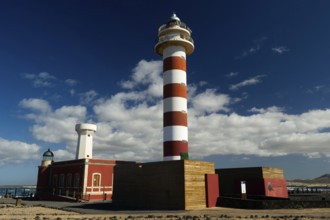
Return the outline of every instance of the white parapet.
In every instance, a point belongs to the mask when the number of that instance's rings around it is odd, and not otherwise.
[[[98,127],[94,124],[84,123],[80,124],[76,124],[75,129],[77,132],[85,130],[88,130],[96,132],[97,128]]]

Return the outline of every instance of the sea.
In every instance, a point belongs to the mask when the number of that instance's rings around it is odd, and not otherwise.
[[[36,192],[36,186],[34,185],[0,185],[0,198],[11,198],[34,197]]]

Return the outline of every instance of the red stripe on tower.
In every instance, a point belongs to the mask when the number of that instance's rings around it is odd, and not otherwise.
[[[187,105],[186,59],[186,56],[192,53],[194,49],[194,44],[191,35],[191,29],[184,23],[174,14],[173,14],[168,22],[160,27],[158,31],[158,41],[155,47],[156,52],[163,57],[163,102],[164,106],[163,121],[163,154],[164,160],[178,160],[188,158],[188,128]]]

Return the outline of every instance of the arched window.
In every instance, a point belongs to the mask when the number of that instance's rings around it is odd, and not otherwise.
[[[93,187],[99,187],[101,184],[101,174],[99,173],[94,173],[93,176]]]

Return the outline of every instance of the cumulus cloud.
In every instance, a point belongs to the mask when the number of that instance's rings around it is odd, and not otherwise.
[[[34,144],[30,144],[19,141],[7,140],[3,138],[0,137],[0,166],[1,166],[12,163],[22,163],[23,161],[40,158],[38,157],[40,156],[36,153],[38,152],[40,148],[38,145]]]
[[[32,98],[28,98],[30,99],[24,99],[19,102],[19,104],[21,107],[29,109],[43,113],[51,111],[51,107],[47,101],[42,99]]]
[[[70,152],[74,152],[77,141],[77,137],[76,133],[74,129],[76,123],[84,122],[86,118],[87,111],[85,107],[81,106],[63,106],[59,108],[53,110],[49,107],[49,103],[45,100],[39,99],[25,99],[20,102],[20,106],[29,111],[24,115],[28,120],[32,120],[34,124],[30,129],[33,136],[36,140],[41,141],[48,143],[64,143]],[[36,103],[41,103],[46,107],[39,108],[35,107]]]
[[[121,88],[130,89],[134,89],[143,88],[147,94],[152,96],[154,97],[158,97],[162,96],[162,75],[161,77],[162,69],[162,62],[160,61],[151,61],[141,60],[138,64],[133,70],[133,72],[130,78],[132,79],[125,81],[123,81],[119,84],[123,87]]]
[[[27,79],[32,81],[33,86],[37,88],[42,87],[50,87],[54,86],[54,82],[56,81],[56,77],[47,72],[42,72],[38,74],[32,74],[28,73],[22,74],[23,78]]]
[[[248,79],[236,84],[231,85],[229,89],[232,90],[237,90],[243,87],[257,84],[261,82],[261,78],[265,77],[265,75],[258,75],[253,77],[249,79]]]
[[[214,154],[252,154],[262,156],[271,156],[286,155],[292,153],[300,153],[306,155],[315,155],[316,151],[322,154],[327,154],[327,147],[330,140],[330,133],[319,132],[323,129],[329,128],[330,119],[322,120],[323,116],[330,116],[330,110],[316,110],[298,115],[292,115],[286,114],[275,107],[267,109],[260,109],[259,113],[248,116],[239,115],[234,112],[228,115],[214,114],[201,117],[193,117],[190,121],[190,144],[191,154],[201,157]]]
[[[128,92],[126,93],[119,93],[108,99],[100,99],[98,103],[94,106],[95,115],[98,121],[98,131],[95,138],[95,149],[99,151],[95,154],[103,157],[106,155],[116,159],[139,160],[155,159],[159,160],[161,155],[159,154],[160,150],[162,135],[162,107],[161,100],[153,104],[149,104],[145,101],[143,93],[135,92],[136,93]]]
[[[88,113],[86,108],[79,105],[54,108],[45,100],[39,99],[25,99],[20,102],[20,106],[27,110],[26,117],[34,122],[31,128],[32,135],[38,140],[50,143],[61,143],[63,147],[55,150],[55,160],[73,159],[75,154],[77,139],[74,127],[77,122],[85,122],[90,114],[98,128],[94,140],[94,149],[93,154],[95,158],[141,161],[154,161],[162,159],[162,118],[163,112],[162,98],[161,61],[149,61],[141,60],[133,70],[130,78],[126,81],[122,81],[123,90],[109,97],[100,97],[92,103],[92,112]],[[189,153],[192,159],[201,159],[206,156],[218,154],[224,155],[228,154],[270,156],[294,154],[301,154],[313,157],[320,155],[330,156],[327,145],[330,141],[330,113],[330,109],[308,111],[301,114],[286,114],[284,108],[276,106],[262,108],[258,107],[251,108],[246,116],[233,112],[231,106],[235,103],[235,99],[226,94],[222,94],[211,88],[203,90],[197,85],[189,85],[189,107],[188,111],[189,137]],[[260,75],[232,86],[237,89],[258,83],[263,75]],[[159,88],[160,92],[149,88]]]
[[[276,47],[272,48],[272,51],[275,53],[280,55],[286,52],[290,51],[290,49],[284,46],[278,46],[280,47]]]
[[[207,89],[206,91],[198,94],[191,100],[192,106],[192,111],[193,111],[198,115],[202,115],[212,113],[216,113],[220,111],[225,111],[225,112],[229,111],[228,106],[230,102],[230,97],[227,95],[222,94],[218,94],[215,89]]]

